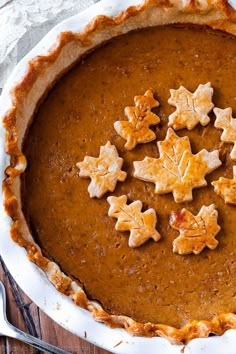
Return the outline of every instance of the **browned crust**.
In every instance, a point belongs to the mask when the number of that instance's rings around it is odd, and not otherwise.
[[[142,5],[130,7],[115,17],[98,16],[87,25],[81,33],[64,32],[59,35],[56,45],[51,48],[49,54],[36,57],[29,62],[27,72],[21,82],[11,91],[12,107],[4,116],[3,123],[6,131],[5,142],[5,152],[10,155],[11,164],[6,168],[6,178],[3,183],[4,205],[6,213],[12,218],[10,233],[12,239],[27,250],[29,259],[45,271],[50,281],[55,285],[56,289],[72,298],[76,305],[89,310],[92,314],[95,320],[105,323],[112,327],[123,327],[132,335],[151,337],[156,336],[161,336],[176,344],[188,342],[194,338],[207,337],[211,333],[221,336],[227,329],[236,329],[236,315],[231,313],[227,314],[220,314],[211,321],[191,321],[179,329],[167,325],[147,323],[139,323],[128,317],[124,316],[109,315],[98,303],[89,300],[80,286],[62,273],[57,265],[43,256],[40,249],[27,234],[24,224],[23,216],[21,210],[21,202],[17,196],[15,184],[20,175],[26,169],[26,160],[19,147],[19,140],[17,116],[19,107],[23,106],[24,101],[39,76],[57,60],[64,47],[69,43],[77,42],[84,47],[90,46],[94,36],[100,32],[109,29],[117,28],[127,21],[145,12],[150,14],[153,9],[157,8],[171,12],[170,23],[183,23],[188,18],[188,22],[209,24],[212,28],[224,30],[229,33],[236,34],[236,11],[224,0],[208,0],[204,1],[192,0],[146,0]],[[115,31],[115,34],[122,33],[122,31]],[[203,17],[209,20],[202,22]]]

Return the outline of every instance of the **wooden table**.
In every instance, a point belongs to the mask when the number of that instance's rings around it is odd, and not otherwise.
[[[0,256],[0,278],[6,287],[7,299],[7,314],[9,322],[24,331],[29,333],[34,336],[42,339],[69,352],[77,354],[109,354],[109,352],[93,345],[85,341],[70,333],[58,325],[37,307],[20,289],[8,271]],[[42,352],[25,344],[10,338],[0,337],[0,354],[39,354]]]

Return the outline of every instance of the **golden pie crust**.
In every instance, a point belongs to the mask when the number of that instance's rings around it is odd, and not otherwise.
[[[160,336],[167,338],[171,343],[185,343],[194,338],[206,337],[211,333],[220,335],[228,329],[236,328],[236,315],[232,313],[224,313],[216,317],[211,321],[202,321],[194,320],[179,329],[167,325],[150,323],[138,323],[129,317],[120,315],[110,315],[97,302],[89,300],[81,287],[74,281],[61,272],[58,266],[43,256],[41,250],[34,242],[21,210],[20,185],[20,176],[25,170],[27,163],[25,158],[21,151],[22,144],[25,132],[33,116],[35,110],[55,81],[65,73],[71,66],[96,45],[113,37],[139,27],[145,27],[176,23],[181,24],[186,23],[204,25],[236,35],[236,13],[226,1],[222,0],[213,1],[209,0],[198,1],[190,0],[146,0],[142,5],[130,7],[115,17],[98,16],[79,33],[65,32],[60,35],[48,54],[44,56],[38,56],[29,62],[27,72],[21,82],[11,91],[12,107],[5,115],[3,121],[6,132],[5,145],[6,153],[10,155],[10,164],[6,170],[6,178],[3,183],[4,205],[6,212],[12,219],[10,234],[12,239],[27,250],[29,259],[44,271],[57,290],[70,297],[77,305],[90,311],[95,319],[112,327],[124,327],[131,335],[145,336],[149,337]]]

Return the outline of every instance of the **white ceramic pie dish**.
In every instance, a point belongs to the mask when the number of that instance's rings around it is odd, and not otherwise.
[[[10,217],[6,215],[3,206],[2,196],[1,194],[0,209],[0,216],[1,222],[0,227],[1,233],[0,244],[1,254],[9,270],[20,286],[31,299],[45,312],[58,323],[70,331],[85,339],[85,332],[87,340],[112,352],[116,353],[133,354],[155,353],[170,354],[180,353],[184,346],[171,345],[166,339],[156,337],[152,338],[134,337],[130,335],[125,331],[121,329],[111,329],[104,325],[94,321],[88,311],[84,310],[73,304],[71,300],[57,291],[49,281],[44,273],[38,267],[28,260],[25,250],[12,241],[9,235],[9,230],[11,223]],[[14,70],[5,87],[0,98],[0,120],[12,104],[10,92],[15,86],[24,77],[29,60],[38,55],[46,54],[59,33],[67,31],[78,32],[97,15],[104,14],[110,16],[116,15],[122,10],[129,6],[139,4],[141,0],[132,0],[111,2],[110,0],[103,0],[85,11],[63,22],[55,27],[17,66]],[[235,353],[236,341],[236,331],[230,330],[220,337],[213,337],[206,339],[196,339],[191,341],[184,349],[184,353],[198,354],[203,353],[209,353],[220,354],[222,353],[231,354]],[[4,142],[5,130],[1,124],[0,131],[0,161],[1,181],[6,176],[2,173],[9,164],[9,156],[4,151]]]

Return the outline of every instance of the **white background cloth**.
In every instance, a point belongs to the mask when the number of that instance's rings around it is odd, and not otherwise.
[[[81,11],[99,0],[0,0],[0,91],[14,67],[26,53],[28,53],[53,26],[65,19]],[[236,9],[236,0],[228,0],[233,5]]]
[[[92,4],[97,0],[0,0],[0,91],[15,65],[19,62],[22,57],[29,52],[52,27],[63,20],[81,11]]]

